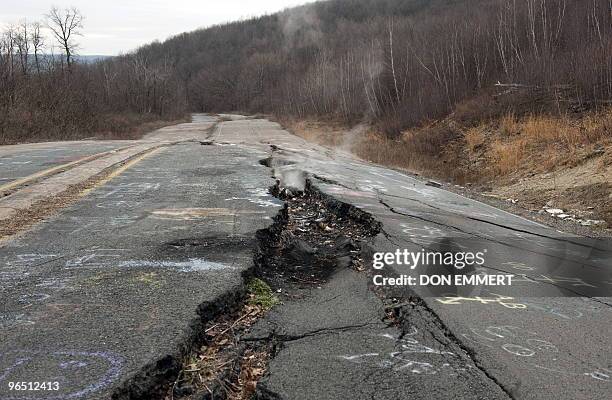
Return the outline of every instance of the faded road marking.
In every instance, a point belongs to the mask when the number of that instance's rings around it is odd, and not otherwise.
[[[238,210],[232,210],[225,208],[184,208],[180,209],[164,209],[152,211],[151,213],[155,218],[162,219],[187,220],[191,220],[207,218],[222,217],[233,217],[239,214],[260,214],[265,213],[260,211]]]
[[[63,171],[79,164],[87,162],[104,156],[113,153],[129,148],[129,146],[110,151],[98,153],[78,159],[74,161],[47,169],[25,177],[15,180],[4,185],[0,186],[0,193],[7,191],[31,182],[38,179],[43,178],[56,173],[57,172],[63,172]]]
[[[82,197],[87,195],[94,190],[104,185],[127,170],[146,158],[153,155],[159,153],[167,147],[159,147],[154,149],[150,150],[131,160],[126,163],[112,172],[107,176],[103,179],[97,182],[91,187],[86,189],[78,194]]]

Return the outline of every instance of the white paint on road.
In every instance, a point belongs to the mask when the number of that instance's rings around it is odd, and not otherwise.
[[[209,271],[235,269],[230,265],[213,262],[201,259],[190,259],[186,261],[165,261],[159,260],[153,261],[137,260],[124,261],[118,264],[121,267],[142,267],[165,268],[177,269],[182,272],[192,272]]]

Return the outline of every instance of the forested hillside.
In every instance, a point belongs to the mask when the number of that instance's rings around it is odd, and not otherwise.
[[[151,43],[130,54],[90,64],[79,63],[70,52],[66,54],[59,38],[61,58],[40,56],[57,44],[57,38],[40,37],[40,24],[23,24],[10,27],[0,37],[0,138],[4,143],[35,139],[81,137],[91,133],[123,131],[141,122],[181,118],[189,112],[237,111],[274,114],[280,117],[317,117],[349,124],[368,121],[393,138],[406,128],[449,115],[461,103],[469,102],[469,113],[477,119],[510,109],[536,111],[588,110],[612,100],[612,2],[608,0],[331,0],[314,3],[275,14],[180,34],[164,42]],[[479,96],[505,94],[493,106]]]
[[[378,123],[390,134],[429,118],[436,118],[450,113],[459,102],[477,96],[499,83],[497,91],[521,91],[542,101],[551,100],[558,109],[586,108],[609,101],[612,97],[612,3],[608,0],[333,0],[314,3],[272,15],[183,34],[164,42],[145,46],[137,52],[137,57],[157,65],[172,65],[185,87],[189,109],[197,111],[236,110],[273,113],[280,115],[330,117],[351,123],[365,118]],[[520,95],[516,107],[526,100]]]

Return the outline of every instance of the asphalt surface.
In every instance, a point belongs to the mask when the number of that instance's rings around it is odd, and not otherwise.
[[[244,340],[261,340],[275,334],[282,343],[257,391],[261,398],[301,399],[496,398],[533,399],[610,399],[612,365],[611,336],[612,247],[606,241],[572,237],[492,207],[428,185],[415,177],[356,160],[351,156],[305,142],[268,121],[228,115],[213,128],[214,118],[198,115],[192,123],[166,128],[146,136],[143,142],[173,142],[82,197],[79,202],[0,247],[0,399],[106,398],[125,389],[142,370],[161,368],[159,361],[177,353],[197,328],[198,310],[239,289],[242,283],[240,273],[251,266],[255,232],[270,225],[283,204],[266,192],[277,178],[285,186],[303,188],[306,178],[321,192],[366,211],[382,224],[382,232],[366,244],[372,252],[431,249],[457,252],[462,249],[487,249],[486,264],[473,272],[481,274],[513,273],[518,279],[511,288],[428,286],[397,288],[387,295],[410,300],[398,325],[383,324],[384,304],[372,289],[372,265],[363,273],[340,269],[328,283],[299,300],[284,303],[259,322]],[[8,381],[60,381],[60,392],[9,392]],[[441,266],[425,272],[394,264],[381,270],[386,277],[445,271]],[[48,150],[32,149],[18,154],[48,154]],[[268,157],[271,170],[258,162]]]
[[[273,183],[268,170],[257,162],[264,155],[231,146],[223,147],[204,146],[197,142],[187,142],[168,147],[139,163],[87,195],[78,203],[2,247],[0,259],[0,338],[0,363],[0,399],[46,398],[106,398],[146,365],[176,353],[192,334],[190,324],[197,320],[200,307],[238,289],[242,283],[240,275],[252,262],[251,250],[256,231],[266,226],[280,204],[263,190]],[[41,393],[8,391],[8,381],[59,382],[60,391]],[[206,137],[205,129],[199,126],[202,139]]]

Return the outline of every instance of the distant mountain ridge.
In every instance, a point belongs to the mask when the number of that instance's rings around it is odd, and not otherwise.
[[[102,55],[75,55],[74,57],[78,62],[89,63],[94,63],[94,62],[107,60],[115,57],[116,56]]]
[[[95,63],[95,62],[107,60],[114,58],[116,56],[102,55],[97,55],[72,55],[75,61],[87,64]],[[41,54],[40,57],[43,58],[50,58],[61,59],[66,56],[62,54]],[[34,58],[34,54],[30,54],[29,57],[32,61]]]

